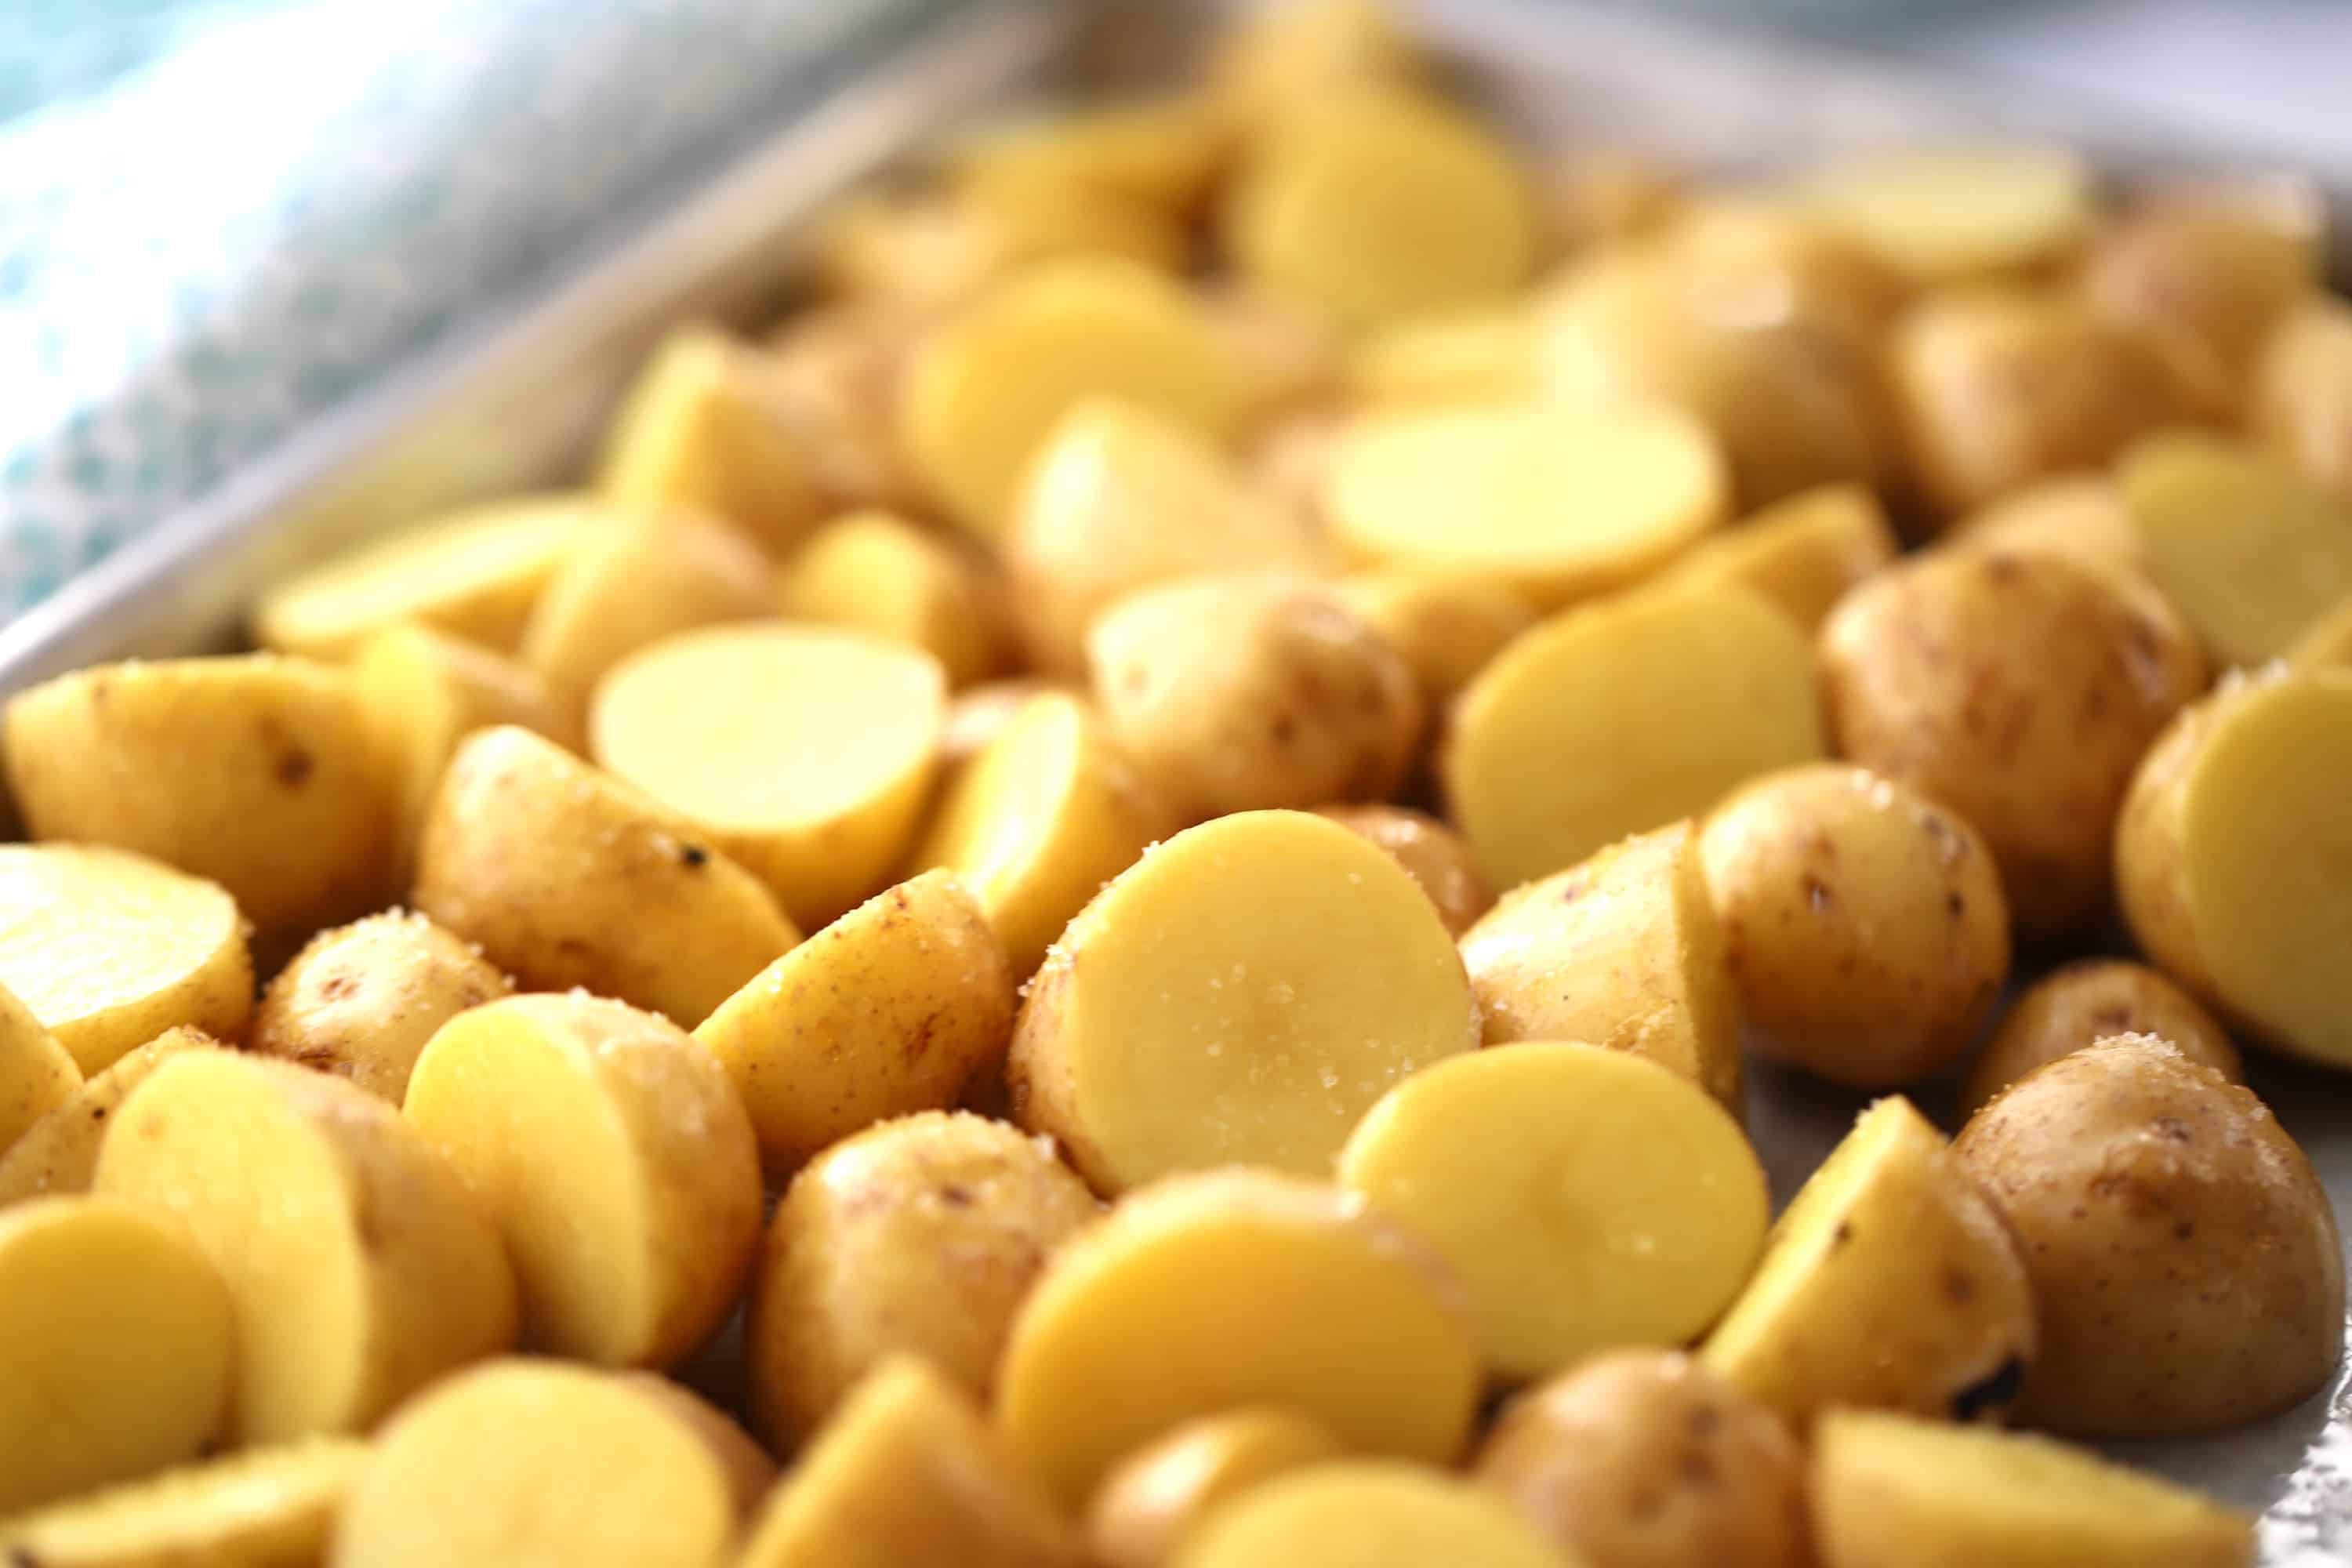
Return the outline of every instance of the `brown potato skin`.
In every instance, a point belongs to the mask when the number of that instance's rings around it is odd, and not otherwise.
[[[2181,405],[2206,419],[2232,422],[2242,409],[2252,363],[2274,321],[2313,284],[2312,248],[2307,238],[2249,206],[2220,201],[2178,201],[2152,205],[2124,216],[2094,240],[2083,264],[2083,291],[2092,309],[2109,326],[2145,343],[2163,366]]]
[[[2107,904],[2113,831],[2136,768],[2166,723],[2203,689],[2207,668],[2193,633],[2152,585],[2046,552],[1990,548],[1927,554],[1878,574],[1843,599],[1824,626],[1818,650],[1835,744],[1841,755],[1940,801],[1973,824],[1991,847],[2019,935],[2053,938],[2074,931]]]
[[[1436,818],[1411,808],[1381,805],[1337,805],[1320,807],[1316,812],[1366,837],[1388,852],[1428,894],[1450,932],[1458,937],[1492,906],[1496,898],[1477,868],[1468,845],[1459,833]]]
[[[1806,1568],[1811,1563],[1803,1450],[1786,1423],[1679,1351],[1640,1349],[1604,1353],[1529,1392],[1512,1403],[1473,1463],[1474,1479],[1501,1489],[1516,1509],[1576,1561],[1599,1568],[1682,1568],[1700,1564],[1741,1564],[1745,1568]]]
[[[319,933],[267,987],[254,1015],[249,1047],[343,1077],[394,1105],[401,1104],[415,1058],[440,1025],[461,1011],[512,994],[512,984],[477,949],[424,915],[393,911]]]
[[[2149,1437],[2216,1431],[2283,1409],[2323,1385],[2339,1359],[2345,1304],[2344,1260],[2329,1200],[2304,1153],[2252,1093],[2150,1036],[2126,1036],[2063,1058],[2012,1086],[1971,1120],[1955,1142],[1955,1154],[1992,1196],[2019,1238],[2037,1305],[2044,1352],[2027,1370],[2016,1414],[2021,1421],[2079,1436]]]
[[[2009,1006],[1970,1070],[1958,1103],[1964,1114],[1974,1114],[2005,1089],[2042,1066],[2107,1037],[2127,1034],[2151,1035],[2176,1046],[2189,1059],[2209,1065],[2231,1083],[2243,1083],[2242,1060],[2219,1020],[2177,984],[2147,965],[2124,960],[2087,959],[2067,964],[2029,987]]]

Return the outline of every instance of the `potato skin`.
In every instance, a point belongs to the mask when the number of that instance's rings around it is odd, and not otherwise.
[[[2063,1058],[2011,1087],[1972,1119],[1955,1142],[1955,1156],[1989,1191],[2019,1238],[2036,1300],[2044,1353],[2028,1368],[2017,1409],[2021,1421],[2086,1436],[2161,1436],[2218,1430],[2284,1408],[2320,1386],[2336,1364],[2345,1314],[2344,1263],[2329,1199],[2303,1153],[2254,1094],[2154,1037],[2132,1035]]]
[[[1959,1102],[1964,1113],[1974,1114],[2003,1089],[2045,1064],[2116,1035],[2147,1034],[2169,1042],[2191,1060],[2210,1066],[2232,1083],[2243,1082],[2242,1061],[2222,1026],[2210,1013],[2162,973],[2143,964],[2124,960],[2089,959],[2067,964],[2029,987],[2006,1010],[1970,1071]]]
[[[1405,807],[1379,805],[1340,805],[1319,807],[1317,813],[1353,830],[1385,849],[1428,894],[1449,931],[1458,937],[1494,904],[1494,896],[1478,869],[1467,844],[1455,830],[1426,814]]]
[[[1576,1560],[1601,1568],[1672,1568],[1733,1563],[1747,1568],[1805,1568],[1810,1563],[1802,1450],[1787,1424],[1677,1350],[1627,1350],[1597,1356],[1521,1396],[1510,1405],[1474,1462],[1473,1478],[1501,1489],[1521,1514]]]
[[[443,1022],[467,1009],[512,994],[512,984],[478,950],[423,915],[393,910],[319,934],[269,983],[256,1011],[251,1031],[250,1048],[343,1077],[395,1105],[401,1104],[415,1058]]]

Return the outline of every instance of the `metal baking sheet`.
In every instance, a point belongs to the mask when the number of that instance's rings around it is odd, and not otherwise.
[[[647,346],[667,323],[688,314],[751,323],[779,307],[810,219],[839,192],[887,167],[935,131],[998,102],[1165,72],[1225,6],[1160,0],[1116,5],[1013,0],[960,6],[616,244],[536,295],[493,309],[392,381],[344,405],[204,502],[167,521],[0,632],[0,697],[89,661],[210,650],[232,644],[242,607],[263,582],[431,508],[500,489],[564,479]],[[1534,0],[1440,0],[1419,12],[1425,33],[1477,89],[1531,136],[1605,138],[1726,171],[1765,168],[1839,147],[2000,130],[2053,135],[2085,150],[2118,178],[2252,166],[2229,150],[1940,75],[1801,45],[1686,30],[1634,15]],[[2266,1563],[2352,1563],[2352,1391],[2340,1370],[2329,1390],[2270,1420],[2210,1439],[2112,1446],[2118,1455],[2263,1511]],[[1861,1101],[1761,1068],[1750,1085],[1749,1121],[1783,1203],[1850,1122]],[[2317,1163],[2340,1215],[2352,1216],[2352,1084],[2284,1063],[2254,1061],[2253,1082]],[[2339,285],[2352,233],[2352,167],[2305,170],[2328,196]]]

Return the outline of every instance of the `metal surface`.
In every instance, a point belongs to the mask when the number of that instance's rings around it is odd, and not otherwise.
[[[0,633],[0,696],[89,661],[215,649],[233,640],[242,607],[269,578],[431,508],[487,492],[564,479],[643,353],[666,324],[687,314],[747,322],[777,307],[809,220],[827,200],[938,129],[995,100],[1168,68],[1220,6],[1202,5],[1060,5],[1039,1],[963,8],[563,281],[494,317],[314,428],[203,504],[168,521]],[[2084,148],[2118,176],[2249,166],[2223,147],[2190,146],[2063,104],[1988,99],[1965,82],[1805,47],[1694,33],[1626,15],[1526,0],[1447,0],[1425,12],[1426,30],[1490,101],[1537,137],[1592,134],[1726,170],[1763,168],[1832,147],[2004,129],[2052,135]],[[2264,1511],[2264,1559],[2271,1563],[2352,1563],[2352,1394],[2340,1374],[2332,1389],[2267,1422],[2207,1440],[2116,1447],[2123,1456]],[[1783,1202],[1849,1122],[1859,1102],[1762,1070],[1751,1093],[1750,1121]],[[2256,1084],[2319,1163],[2339,1213],[2352,1218],[2352,1084],[2288,1067],[2257,1063]],[[2338,281],[2352,226],[2352,168],[2305,170],[2329,191]]]

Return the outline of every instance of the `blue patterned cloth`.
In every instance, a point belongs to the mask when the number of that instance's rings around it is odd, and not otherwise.
[[[823,86],[843,55],[946,0],[9,0],[0,6],[0,619],[11,615],[280,438],[305,416],[383,374],[461,317],[576,249],[601,225],[764,128]]]

